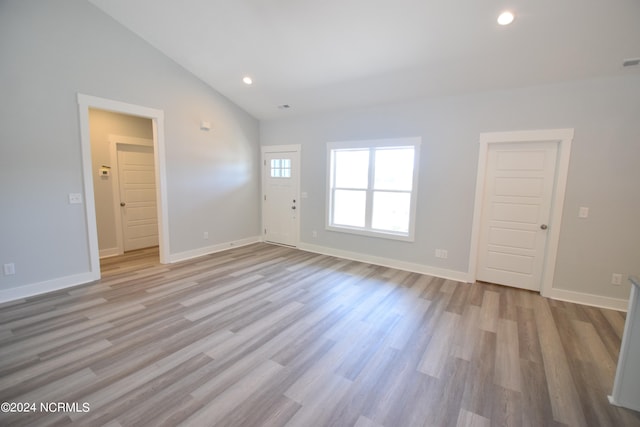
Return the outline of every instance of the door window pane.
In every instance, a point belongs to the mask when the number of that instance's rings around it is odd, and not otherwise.
[[[291,159],[271,159],[270,164],[270,176],[273,178],[291,178]]]

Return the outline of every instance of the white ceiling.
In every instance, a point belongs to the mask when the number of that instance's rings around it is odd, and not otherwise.
[[[266,119],[297,114],[403,101],[432,96],[515,87],[617,74],[638,73],[640,68],[622,69],[622,59],[640,57],[640,0],[240,0],[88,0],[257,118]],[[517,16],[513,25],[502,27],[496,23],[497,15],[504,9],[512,10]],[[245,74],[254,78],[252,87],[241,82]],[[290,110],[277,109],[282,104],[292,105]]]

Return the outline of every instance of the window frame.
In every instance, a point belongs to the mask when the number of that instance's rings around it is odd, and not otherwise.
[[[350,141],[327,142],[327,157],[325,229],[331,231],[396,240],[413,242],[415,238],[415,222],[417,206],[417,200],[421,137],[406,137],[402,138]],[[373,196],[375,192],[404,193],[409,193],[407,190],[376,190],[374,186],[375,178],[375,149],[391,148],[412,147],[414,151],[412,185],[410,192],[409,223],[407,233],[376,229],[372,228],[373,208]],[[333,224],[333,206],[334,192],[343,188],[337,188],[333,186],[335,175],[333,158],[335,150],[362,150],[369,149],[368,182],[366,190],[365,215],[365,227],[359,227]]]

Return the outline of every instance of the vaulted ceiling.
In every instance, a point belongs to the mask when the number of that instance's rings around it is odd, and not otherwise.
[[[622,68],[623,59],[640,57],[640,0],[222,0],[89,0],[95,5],[257,118],[266,119],[297,114],[404,101],[425,97],[526,86],[579,79],[640,72],[640,67]],[[498,14],[507,9],[515,13],[515,20],[510,26],[499,26],[496,21]],[[241,81],[246,75],[254,80],[250,87]],[[284,104],[291,105],[289,109],[277,108]]]

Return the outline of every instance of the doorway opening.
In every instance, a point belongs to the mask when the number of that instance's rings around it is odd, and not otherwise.
[[[91,276],[95,280],[101,277],[100,258],[124,253],[128,249],[132,250],[150,246],[157,246],[159,263],[167,263],[169,258],[165,160],[163,111],[86,95],[78,94],[84,183],[84,194]],[[128,246],[124,229],[129,225],[129,241],[138,240],[141,246]],[[94,120],[99,115],[103,120],[102,125],[112,124],[101,129]],[[128,165],[124,168],[117,167],[121,161]]]
[[[90,115],[91,146],[95,203],[100,258],[120,255],[134,250],[158,246],[157,200],[156,194],[152,123],[150,119],[91,108]]]

